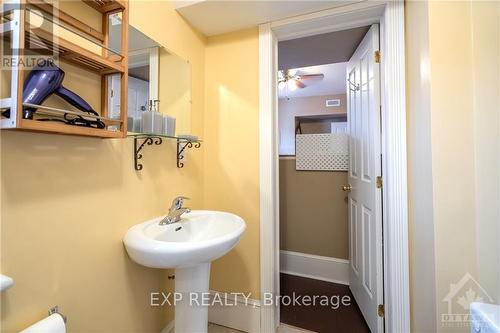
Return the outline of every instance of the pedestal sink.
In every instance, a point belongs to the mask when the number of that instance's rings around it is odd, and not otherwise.
[[[189,293],[208,293],[209,287],[210,263],[230,251],[238,242],[246,227],[245,221],[238,216],[230,213],[213,211],[193,211],[182,216],[181,222],[165,225],[158,225],[164,216],[159,217],[131,227],[127,232],[123,241],[127,251],[132,260],[141,265],[159,269],[175,268],[175,291],[183,295],[182,300],[176,303],[175,310],[175,333],[202,333],[207,332],[208,320],[208,308],[202,305],[190,304]]]

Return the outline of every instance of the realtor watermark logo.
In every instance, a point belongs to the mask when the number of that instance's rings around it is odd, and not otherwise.
[[[486,291],[473,277],[470,273],[466,273],[457,283],[451,283],[448,294],[441,300],[447,304],[447,313],[441,313],[441,322],[443,327],[469,327],[471,322],[470,309],[470,304],[474,302],[490,303],[494,303],[494,300],[490,297]]]
[[[320,305],[318,306],[329,307],[333,310],[336,310],[342,306],[347,307],[351,306],[351,297],[348,295],[304,295],[293,293],[290,295],[280,295],[276,296],[271,293],[264,293],[263,298],[263,306],[273,306],[279,304],[283,306],[304,306],[306,307]]]
[[[252,305],[249,300],[250,300],[251,293],[216,293],[212,294],[208,292],[190,292],[186,293],[174,292],[150,292],[150,306],[155,307],[170,306],[174,306],[181,302],[187,302],[191,306],[212,306],[216,305],[225,306],[235,306],[239,303],[247,305]]]
[[[47,69],[55,69],[54,65],[58,66],[59,56],[58,38],[54,32],[54,27],[57,26],[57,1],[51,2],[55,5],[51,7],[45,7],[44,11],[39,10],[31,5],[26,5],[26,10],[21,9],[20,4],[6,0],[1,2],[0,6],[2,11],[9,14],[4,15],[5,20],[4,27],[4,38],[0,42],[0,51],[1,57],[0,70],[6,70],[10,71],[14,69],[19,68],[30,70],[34,68]],[[22,22],[21,15],[24,15],[25,23],[21,26]],[[53,12],[50,12],[48,8],[52,8]],[[22,41],[24,36],[24,44]]]
[[[230,307],[239,305],[255,307],[260,305],[265,306],[274,306],[279,304],[283,306],[321,306],[328,307],[334,311],[341,307],[349,307],[353,303],[349,295],[302,295],[294,292],[290,295],[274,295],[271,293],[264,293],[260,302],[253,300],[250,293],[218,293],[200,292],[202,293],[192,292],[183,293],[175,292],[150,292],[150,306],[155,307],[170,306],[174,306],[182,302],[191,306],[228,306]]]

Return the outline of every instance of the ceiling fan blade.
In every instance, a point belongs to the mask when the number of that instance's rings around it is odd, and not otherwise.
[[[297,87],[301,88],[305,88],[306,86],[304,83],[299,80],[296,80],[296,83]]]
[[[324,78],[324,74],[307,74],[303,75],[299,75],[301,79],[320,79]]]

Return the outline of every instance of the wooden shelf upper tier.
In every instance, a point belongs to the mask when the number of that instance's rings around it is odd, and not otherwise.
[[[110,55],[108,58],[87,50],[61,37],[56,38],[50,33],[40,28],[27,27],[25,36],[27,45],[32,45],[49,50],[55,54],[58,54],[60,59],[64,60],[71,63],[102,75],[125,72],[125,67],[119,62],[113,61],[116,60],[121,59],[121,56],[115,55]]]
[[[121,11],[125,9],[127,5],[128,4],[124,1],[120,0],[82,0],[84,3],[102,13],[106,13],[110,12]]]

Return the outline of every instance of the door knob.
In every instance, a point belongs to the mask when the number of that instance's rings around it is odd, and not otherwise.
[[[349,184],[345,186],[342,186],[342,190],[346,192],[350,192],[352,190],[352,186]]]

